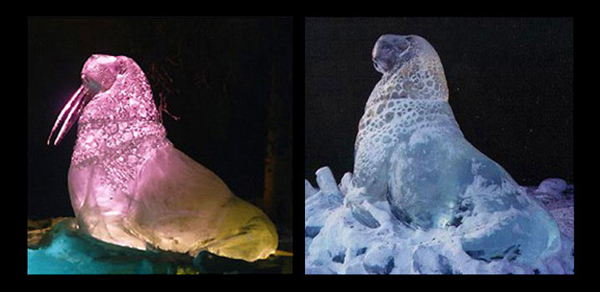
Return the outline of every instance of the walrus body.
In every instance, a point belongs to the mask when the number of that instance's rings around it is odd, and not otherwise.
[[[52,130],[48,143],[60,123],[64,122],[54,144],[58,143],[78,118],[77,140],[72,157],[68,177],[69,191],[72,205],[81,230],[95,238],[112,244],[144,250],[157,249],[193,255],[205,250],[221,256],[249,261],[267,258],[276,251],[278,240],[276,228],[266,215],[258,208],[238,198],[217,175],[180,151],[168,139],[152,97],[150,86],[141,68],[130,58],[123,56],[93,55],[86,62],[82,71],[83,84],[61,112]]]
[[[472,257],[488,261],[497,257],[503,257],[511,253],[518,254],[518,260],[532,262],[544,253],[556,251],[560,246],[560,234],[557,225],[545,209],[528,197],[523,190],[502,167],[481,153],[466,140],[459,128],[448,102],[448,91],[442,65],[436,52],[426,40],[417,36],[404,36],[384,35],[378,41],[373,51],[373,58],[376,69],[384,75],[372,92],[361,120],[355,146],[354,176],[344,203],[352,209],[354,217],[368,227],[377,228],[379,224],[362,205],[387,199],[393,216],[410,227],[424,229],[453,226],[460,232],[463,249]]]

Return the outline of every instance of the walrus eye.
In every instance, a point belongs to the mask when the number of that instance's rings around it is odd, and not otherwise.
[[[381,67],[380,69],[379,65],[375,59],[372,60],[374,68],[378,71],[381,71]]]

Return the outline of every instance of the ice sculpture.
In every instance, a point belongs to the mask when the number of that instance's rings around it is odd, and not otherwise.
[[[174,274],[183,268],[194,270],[189,263],[179,263],[174,259],[159,253],[151,253],[104,243],[78,233],[78,225],[75,218],[64,218],[57,223],[43,237],[48,243],[35,249],[28,248],[27,265],[28,274]]]
[[[59,143],[71,126],[79,119],[77,138],[68,175],[68,184],[72,206],[77,217],[80,229],[98,239],[113,244],[143,250],[151,248],[188,254],[194,256],[204,249],[221,256],[250,261],[266,258],[277,250],[278,238],[274,225],[260,209],[236,197],[219,177],[175,148],[167,138],[152,97],[151,89],[143,72],[133,60],[124,56],[93,55],[85,62],[81,75],[83,83],[60,113],[49,137],[48,145],[58,126],[63,123],[53,144]]]
[[[355,146],[354,174],[345,176],[337,191],[321,187],[320,192],[305,183],[307,192],[313,194],[305,200],[306,258],[307,273],[392,273],[483,273],[524,272],[543,269],[544,263],[559,254],[568,254],[569,244],[562,244],[560,231],[555,221],[545,209],[527,195],[503,168],[480,152],[465,139],[454,117],[448,101],[448,90],[442,65],[436,52],[426,40],[418,36],[382,35],[376,43],[372,55],[375,69],[384,75],[373,90],[367,102],[364,114],[360,121]],[[335,180],[319,171],[316,175],[320,185],[335,185]],[[327,200],[337,194],[344,204],[335,205],[314,202]],[[480,263],[491,263],[482,267]]]

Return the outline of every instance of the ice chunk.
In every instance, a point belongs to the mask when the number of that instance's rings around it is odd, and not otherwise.
[[[339,192],[339,189],[337,188],[337,184],[329,167],[322,167],[316,171],[316,176],[317,176],[316,180],[319,187],[323,192],[328,193],[334,193]]]
[[[452,274],[452,268],[450,265],[449,261],[445,256],[440,254],[428,246],[420,246],[416,248],[413,254],[412,266],[415,272],[419,274]]]
[[[305,194],[315,191],[314,195],[308,196],[305,200],[305,237],[313,238],[318,234],[330,212],[332,210],[342,205],[343,197],[337,186],[336,182],[331,171],[328,167],[323,167],[316,172],[318,185],[321,189],[316,191],[305,179]]]
[[[369,248],[366,252],[364,258],[363,262],[363,266],[366,272],[370,274],[390,274],[395,266],[395,262],[392,251],[393,250],[392,246],[388,243],[377,243]]]
[[[342,194],[345,195],[348,191],[348,187],[350,186],[352,179],[352,173],[348,172],[346,172],[343,176],[338,187]]]
[[[314,188],[313,187],[308,180],[305,179],[305,199],[306,199],[311,196],[317,193],[318,190]]]
[[[563,193],[566,189],[567,188],[567,184],[564,180],[557,178],[550,178],[543,181],[540,184],[536,191],[536,192],[541,193],[559,194]]]

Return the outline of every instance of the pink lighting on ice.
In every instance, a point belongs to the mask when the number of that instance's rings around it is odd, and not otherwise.
[[[80,230],[102,241],[145,251],[148,247],[196,256],[203,249],[218,255],[249,261],[266,258],[275,252],[278,242],[276,228],[267,216],[258,208],[236,197],[218,176],[177,149],[167,138],[147,80],[141,68],[130,58],[123,56],[93,55],[85,62],[81,75],[83,83],[60,112],[47,141],[48,145],[60,125],[54,145],[58,144],[74,124],[78,122],[77,137],[68,174],[68,183],[71,202]]]

